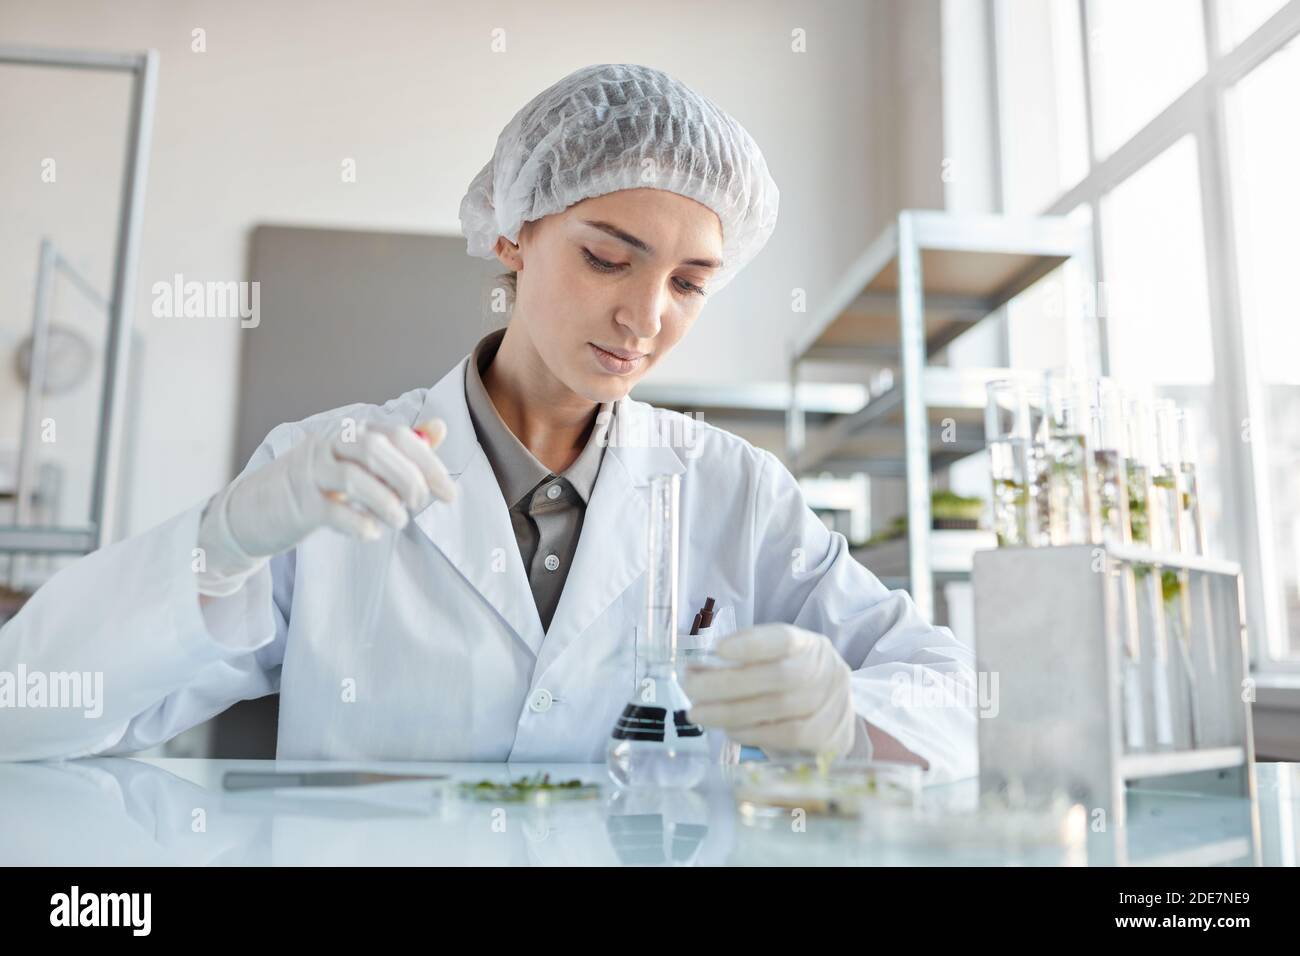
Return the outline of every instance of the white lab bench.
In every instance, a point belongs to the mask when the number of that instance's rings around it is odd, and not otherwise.
[[[883,846],[865,837],[856,823],[808,818],[806,828],[747,823],[737,811],[721,767],[696,792],[619,793],[610,783],[603,765],[352,763],[147,758],[89,758],[75,761],[0,764],[0,865],[658,865],[820,865],[1053,863],[1054,857],[954,846]],[[1213,794],[1134,789],[1128,793],[1131,861],[1191,866],[1212,863],[1295,865],[1300,843],[1300,763],[1262,763],[1257,766],[1258,801]],[[412,781],[346,788],[308,788],[231,792],[223,790],[222,777],[229,770],[348,770],[444,774],[455,780],[508,780],[546,770],[555,780],[577,778],[603,784],[600,798],[535,807],[469,801],[430,781]],[[923,797],[958,804],[976,799],[975,779],[926,788]],[[1258,850],[1252,836],[1252,819],[1258,819]]]

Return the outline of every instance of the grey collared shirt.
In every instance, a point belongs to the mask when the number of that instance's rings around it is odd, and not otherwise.
[[[547,631],[558,604],[579,539],[587,504],[594,487],[604,451],[603,435],[617,405],[603,402],[596,411],[588,440],[577,459],[560,475],[554,474],[525,447],[502,420],[484,386],[482,376],[493,359],[506,330],[498,329],[485,335],[476,346],[467,365],[465,387],[468,410],[479,441],[496,476],[510,514],[512,526],[543,627]]]

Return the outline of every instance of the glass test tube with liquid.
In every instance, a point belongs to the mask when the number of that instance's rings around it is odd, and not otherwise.
[[[1096,506],[1096,530],[1102,543],[1121,546],[1132,544],[1124,452],[1126,441],[1122,396],[1112,381],[1104,378],[1095,381],[1090,388],[1088,445],[1093,458],[1092,499]],[[1143,688],[1142,660],[1135,576],[1131,565],[1122,563],[1118,577],[1120,625],[1123,629],[1121,675],[1125,750],[1135,753],[1147,750],[1147,731],[1152,721],[1152,706]]]
[[[1150,701],[1153,718],[1154,744],[1156,749],[1167,750],[1176,748],[1175,726],[1169,669],[1169,653],[1158,569],[1151,564],[1139,563],[1133,565],[1144,694]],[[1156,457],[1154,426],[1151,404],[1144,394],[1128,391],[1123,399],[1126,428],[1125,471],[1129,501],[1130,538],[1134,545],[1154,549],[1153,528],[1160,525],[1160,518],[1152,513],[1160,507],[1152,486],[1153,461]]]
[[[1100,540],[1100,530],[1097,521],[1098,508],[1093,500],[1093,463],[1089,460],[1088,433],[1088,402],[1083,380],[1074,376],[1069,370],[1052,370],[1045,375],[1043,388],[1045,412],[1044,431],[1049,507],[1050,543],[1056,546],[1091,543]]]
[[[1170,646],[1171,680],[1171,702],[1174,708],[1176,747],[1196,748],[1199,736],[1198,694],[1192,659],[1192,616],[1189,575],[1185,570],[1167,567],[1160,570],[1161,594],[1167,639]],[[1155,402],[1156,464],[1152,482],[1158,507],[1152,511],[1159,521],[1153,528],[1153,544],[1159,550],[1182,554],[1186,549],[1182,537],[1183,517],[1182,483],[1177,408],[1172,400],[1162,399]]]
[[[1028,408],[1025,393],[1020,383],[1013,380],[997,380],[988,383],[985,422],[986,444],[988,448],[992,486],[992,511],[993,527],[999,547],[1028,545],[1029,490],[1027,453],[1030,441]]]

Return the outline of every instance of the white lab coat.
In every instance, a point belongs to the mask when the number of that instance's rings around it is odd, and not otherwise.
[[[322,432],[344,417],[409,424],[443,418],[449,429],[437,452],[458,486],[455,502],[434,501],[399,534],[375,632],[362,630],[389,538],[369,544],[323,528],[268,563],[234,595],[200,608],[193,567],[202,501],[153,529],[90,554],[54,575],[0,632],[0,670],[103,672],[103,711],[97,718],[71,708],[0,709],[0,759],[34,759],[134,752],[169,739],[239,701],[279,691],[278,758],[600,762],[617,715],[633,692],[636,633],[644,611],[648,478],[657,472],[681,474],[678,614],[683,633],[708,594],[739,628],[780,620],[827,635],[852,668],[855,711],[928,760],[936,780],[975,772],[975,710],[911,692],[939,677],[974,687],[973,653],[946,629],[927,624],[904,591],[889,591],[808,508],[793,477],[774,455],[706,423],[683,432],[684,416],[626,398],[618,406],[624,435],[642,438],[607,447],[564,589],[549,631],[543,630],[497,480],[473,430],[464,394],[465,358],[433,387],[412,390],[382,406],[352,404],[272,429],[245,468],[258,469],[310,432]],[[665,445],[662,436],[690,434],[691,444]]]

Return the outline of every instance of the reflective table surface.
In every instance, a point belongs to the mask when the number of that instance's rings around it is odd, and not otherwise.
[[[978,797],[976,779],[925,788],[920,797],[926,814],[914,826],[897,806],[874,812],[868,804],[858,819],[828,819],[793,811],[757,820],[737,810],[727,770],[716,768],[704,785],[693,791],[619,792],[600,765],[349,763],[140,758],[90,758],[63,762],[0,764],[0,865],[893,865],[1038,864],[1295,865],[1300,845],[1300,764],[1257,764],[1255,803],[1212,785],[1178,792],[1147,783],[1131,788],[1122,851],[1116,856],[1113,829],[1076,807],[1068,837],[1051,828],[1048,837],[972,812]],[[344,769],[444,776],[445,781],[413,780],[352,787],[289,787],[232,791],[223,786],[227,773]],[[469,798],[457,783],[489,780],[505,783],[541,772],[556,780],[580,779],[601,785],[596,796],[541,805]]]

